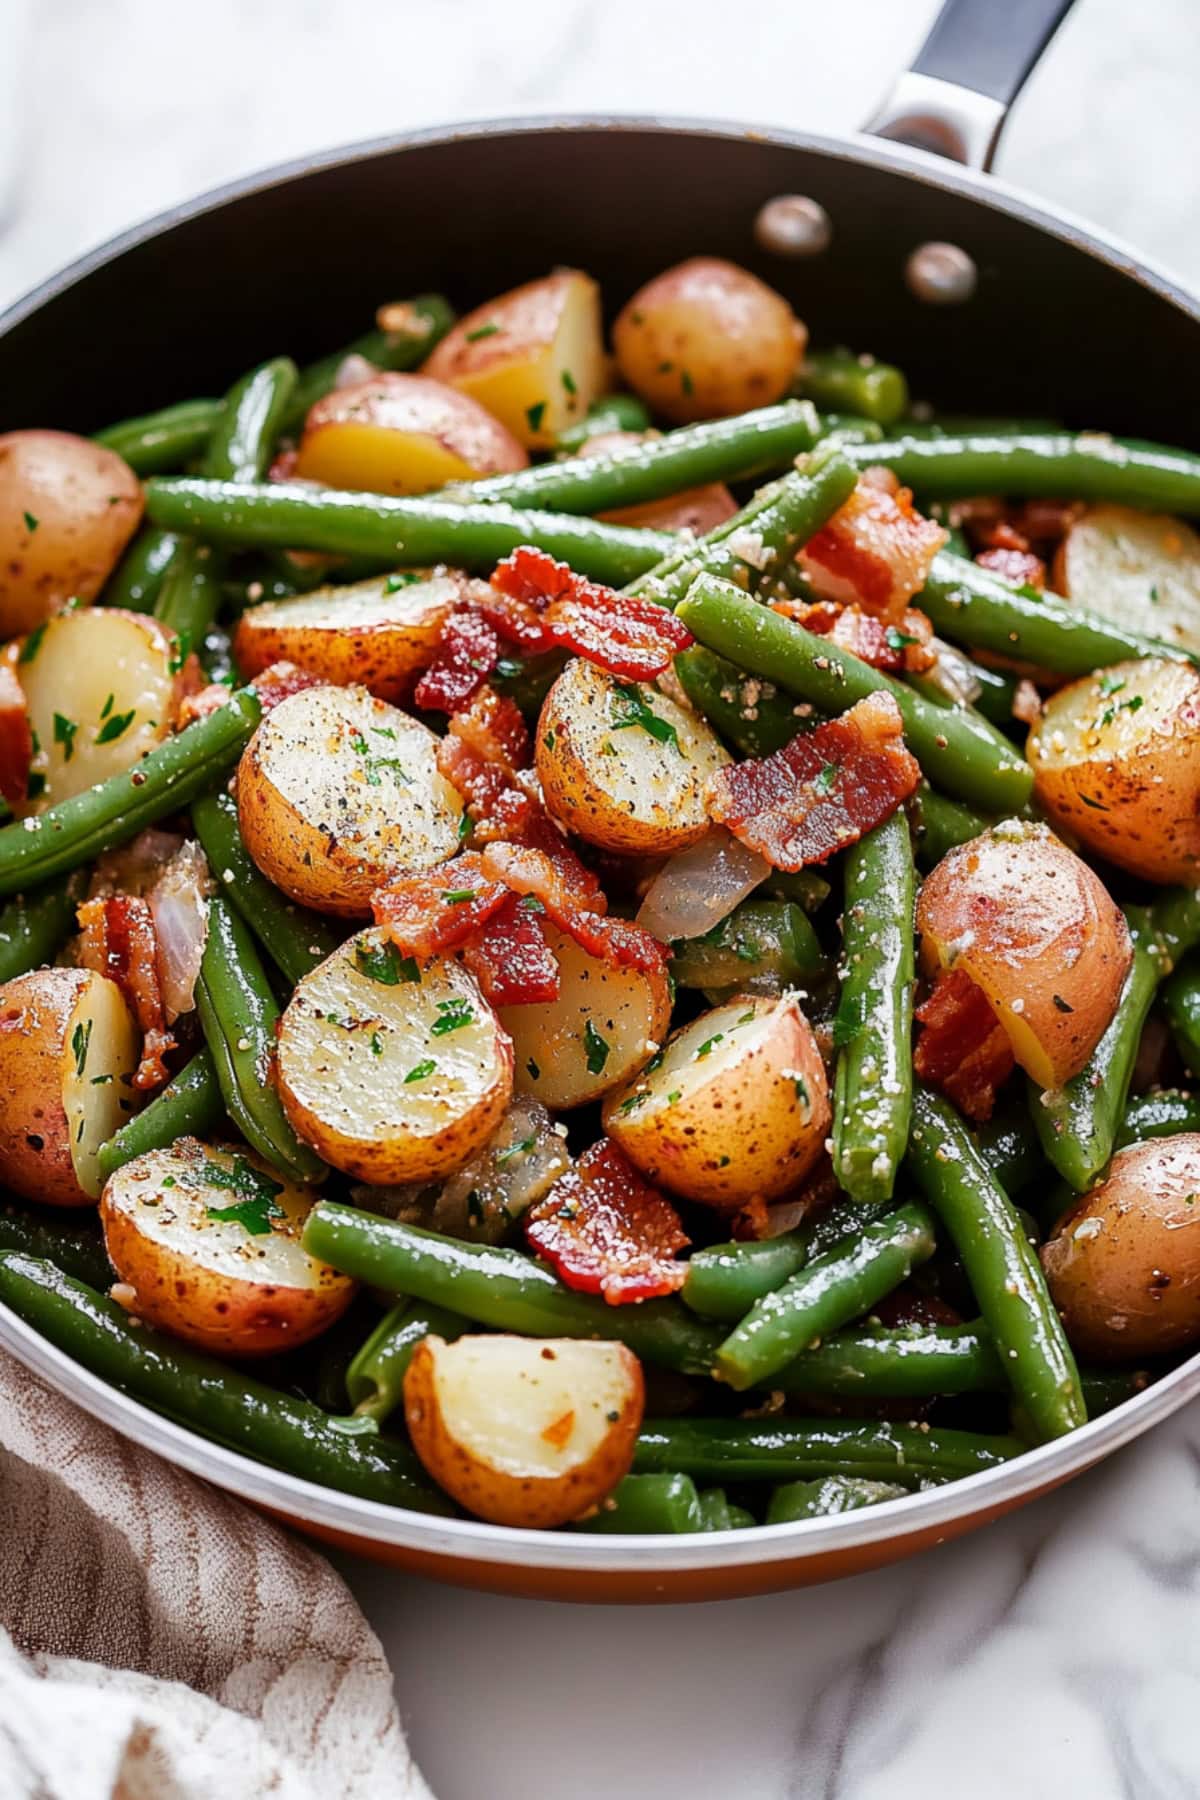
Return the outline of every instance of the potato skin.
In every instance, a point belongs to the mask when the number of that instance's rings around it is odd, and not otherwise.
[[[128,1309],[154,1326],[215,1355],[241,1358],[265,1355],[302,1345],[328,1328],[345,1310],[357,1289],[354,1282],[299,1249],[299,1235],[316,1196],[283,1179],[261,1159],[239,1147],[209,1146],[185,1137],[166,1149],[138,1157],[111,1176],[100,1199],[100,1216],[107,1252],[120,1280],[136,1290]],[[275,1201],[287,1216],[264,1235],[252,1235],[236,1222],[209,1219],[207,1209],[235,1205],[239,1195],[207,1184],[204,1171],[209,1162],[227,1168],[239,1159],[283,1186]]]
[[[827,1076],[815,1036],[794,995],[777,1000],[740,996],[690,1022],[669,1037],[662,1061],[607,1097],[603,1111],[604,1128],[650,1181],[732,1216],[756,1200],[772,1200],[798,1186],[821,1154],[832,1121]]]
[[[926,972],[953,967],[963,969],[983,991],[1010,1041],[1016,1060],[1043,1088],[1057,1088],[1081,1070],[1112,1017],[1133,954],[1125,919],[1094,872],[1045,827],[1010,821],[949,852],[925,880],[918,900],[916,920]]]
[[[48,430],[22,430],[0,435],[0,639],[31,631],[72,597],[87,601],[96,597],[140,521],[143,508],[142,488],[130,467],[112,451],[73,434]]]
[[[739,265],[713,257],[694,257],[664,272],[640,289],[620,312],[613,329],[613,343],[621,375],[655,412],[677,423],[735,414],[776,401],[786,393],[804,352],[808,334],[784,298]]]
[[[1134,1145],[1116,1154],[1105,1179],[1082,1198],[1060,1222],[1040,1253],[1050,1289],[1073,1347],[1085,1356],[1113,1362],[1184,1349],[1200,1342],[1200,1134],[1190,1133]]]
[[[239,618],[232,642],[239,671],[249,679],[277,661],[289,661],[336,686],[360,685],[379,698],[397,703],[408,695],[416,675],[432,661],[443,625],[450,612],[469,598],[472,584],[455,574],[437,574],[387,592],[388,577],[376,577],[348,586],[323,588],[305,596],[251,606]]]
[[[1117,865],[1147,880],[1193,884],[1200,878],[1200,670],[1171,660],[1152,658],[1118,664],[1050,695],[1028,740],[1027,757],[1035,771],[1035,797],[1053,823]]]
[[[323,482],[334,487],[399,495],[424,493],[445,484],[525,468],[529,460],[522,446],[503,424],[469,395],[430,377],[383,371],[362,382],[330,392],[309,410],[294,469],[298,478]]]
[[[417,1345],[404,1379],[405,1416],[413,1446],[429,1474],[470,1512],[493,1523],[536,1529],[557,1527],[593,1508],[629,1471],[644,1410],[644,1384],[640,1363],[624,1344],[574,1344],[568,1353],[577,1358],[580,1351],[602,1351],[618,1365],[625,1389],[620,1406],[608,1412],[603,1438],[586,1460],[549,1475],[513,1472],[486,1460],[455,1435],[454,1422],[445,1416],[439,1392],[438,1365],[450,1346],[432,1334]],[[535,1370],[544,1359],[552,1360],[567,1347],[554,1340],[522,1340],[528,1347],[529,1366]],[[501,1431],[505,1422],[504,1405],[510,1396],[501,1391],[494,1396],[494,1416]]]

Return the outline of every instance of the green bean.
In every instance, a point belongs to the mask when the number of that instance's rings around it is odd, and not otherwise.
[[[46,1263],[12,1252],[0,1255],[0,1298],[52,1343],[103,1380],[174,1419],[246,1455],[303,1478],[366,1498],[422,1511],[449,1514],[455,1510],[444,1496],[429,1485],[415,1456],[405,1444],[375,1434],[356,1436],[342,1431],[315,1405],[267,1386],[142,1325],[134,1325],[121,1307]]]
[[[46,886],[15,896],[0,911],[0,984],[52,961],[74,925],[77,904],[81,896],[80,883],[71,875],[49,882]]]
[[[1061,419],[1044,416],[1017,417],[939,412],[928,418],[918,420],[912,417],[903,421],[894,436],[915,439],[972,436],[991,436],[1052,435],[1063,430]],[[931,508],[932,517],[939,515]]]
[[[862,1315],[909,1276],[913,1268],[929,1258],[937,1247],[934,1219],[925,1206],[909,1205],[873,1222],[800,1270],[779,1288],[763,1297],[720,1345],[713,1365],[717,1376],[739,1391],[765,1382],[837,1328]]]
[[[769,1239],[738,1241],[709,1246],[692,1253],[680,1296],[692,1311],[704,1318],[735,1323],[743,1319],[757,1301],[780,1287],[804,1267],[808,1259],[808,1235],[804,1226]]]
[[[199,399],[181,403],[151,414],[125,420],[97,434],[94,440],[119,454],[138,475],[143,477],[182,467],[203,452],[223,413],[224,401],[216,399]]]
[[[291,901],[259,872],[241,837],[236,803],[225,789],[219,788],[193,802],[191,813],[193,826],[213,874],[220,883],[231,905],[239,912],[288,981],[294,986],[338,948],[344,936],[329,919]]]
[[[962,434],[927,436],[903,433],[857,454],[862,465],[881,464],[892,469],[900,480],[924,495],[948,498],[992,493],[1038,497],[1070,497],[1183,514],[1200,514],[1200,459],[1188,452],[1139,440],[1119,439],[1097,432],[1022,433],[969,431]]]
[[[1134,1143],[1180,1133],[1200,1131],[1200,1096],[1177,1090],[1162,1090],[1141,1095],[1130,1101],[1114,1145],[1115,1151]]]
[[[710,990],[726,988],[755,992],[778,992],[822,975],[828,965],[815,931],[803,909],[794,902],[751,899],[743,902],[705,936],[677,941],[672,945],[670,972],[677,986]]]
[[[616,393],[603,396],[593,402],[585,418],[563,429],[557,436],[555,448],[559,455],[575,456],[591,438],[615,432],[645,432],[651,427],[651,417],[643,402],[631,394]]]
[[[451,1342],[469,1328],[466,1319],[441,1307],[405,1300],[391,1307],[350,1361],[345,1374],[345,1387],[356,1416],[373,1418],[381,1425],[403,1402],[403,1380],[417,1345],[433,1333]]]
[[[787,466],[817,443],[821,427],[811,402],[794,399],[732,417],[692,424],[644,441],[619,445],[603,454],[542,463],[516,472],[489,476],[445,492],[449,498],[494,501],[576,514],[600,512],[650,502],[705,483],[750,479]]]
[[[965,665],[979,692],[971,704],[974,710],[992,723],[1006,730],[1014,727],[1015,717],[1013,710],[1019,678],[976,663],[959,651]],[[921,695],[935,704],[956,705],[963,703],[950,698],[934,681],[931,674],[905,674],[905,680]]]
[[[182,661],[192,649],[199,650],[216,619],[222,597],[223,559],[209,546],[189,537],[178,539],[175,553],[160,585],[154,608],[155,618],[178,638],[178,656]]]
[[[873,420],[854,413],[832,412],[823,412],[820,416],[821,432],[821,442],[842,445],[862,445],[882,441],[885,434],[883,428]]]
[[[1028,1110],[1021,1105],[1006,1104],[991,1119],[974,1126],[974,1136],[981,1155],[997,1181],[1010,1197],[1017,1195],[1044,1171],[1040,1147]]]
[[[971,1392],[1004,1390],[1008,1382],[991,1335],[980,1321],[968,1325],[936,1327],[913,1325],[889,1329],[870,1323],[836,1332],[814,1349],[802,1353],[771,1379],[769,1386],[784,1393],[808,1398],[892,1400],[951,1396]]]
[[[767,1510],[765,1522],[769,1524],[791,1523],[804,1519],[833,1516],[861,1509],[907,1495],[908,1490],[898,1484],[852,1477],[827,1477],[823,1479],[801,1480],[784,1484],[774,1489]]]
[[[215,1066],[207,1048],[202,1048],[138,1115],[128,1121],[99,1149],[98,1170],[105,1180],[126,1163],[143,1154],[170,1146],[181,1136],[205,1137],[220,1126],[226,1115]]]
[[[73,1214],[52,1216],[56,1209],[47,1209],[43,1214],[20,1209],[8,1203],[0,1203],[0,1252],[18,1252],[25,1256],[50,1263],[70,1277],[102,1290],[113,1281],[113,1273],[94,1211],[83,1221]]]
[[[764,880],[761,891],[766,897],[795,901],[810,916],[819,911],[828,899],[832,889],[830,883],[813,868],[806,868],[795,872],[772,870]]]
[[[874,1202],[863,1203],[839,1192],[830,1204],[823,1206],[804,1219],[803,1224],[809,1240],[809,1261],[825,1255],[840,1245],[843,1239],[878,1221],[880,1209]]]
[[[1047,1161],[1078,1192],[1085,1191],[1109,1161],[1126,1108],[1128,1092],[1143,1028],[1162,973],[1162,960],[1151,917],[1144,908],[1126,907],[1125,914],[1133,943],[1133,960],[1111,1020],[1081,1072],[1058,1089],[1043,1091],[1029,1082],[1030,1111]]]
[[[282,356],[262,364],[246,373],[230,390],[224,402],[222,414],[211,435],[204,458],[203,473],[213,479],[248,482],[262,480],[270,462],[274,445],[297,385],[298,373],[294,362]]]
[[[838,1420],[688,1418],[647,1422],[640,1433],[634,1459],[636,1473],[683,1472],[700,1481],[780,1481],[838,1475],[890,1481],[909,1489],[929,1481],[946,1482],[1000,1466],[1027,1448],[1020,1439],[939,1428],[927,1430],[890,1422],[864,1423]]]
[[[985,1163],[966,1125],[950,1105],[920,1086],[914,1096],[913,1126],[907,1167],[942,1220],[961,1259],[982,1314],[998,1348],[1016,1396],[1028,1412],[1038,1441],[1050,1440],[1086,1422],[1075,1362],[1046,1285],[1041,1266],[1012,1204]]]
[[[72,870],[133,839],[142,830],[186,806],[232,766],[251,737],[260,717],[260,705],[254,691],[244,688],[214,712],[161,743],[132,768],[51,807],[41,815],[0,828],[0,896],[22,892]]]
[[[912,1036],[915,873],[907,815],[901,809],[866,834],[846,852],[841,995],[834,1027],[834,1042],[838,1048],[833,1117],[833,1165],[839,1185],[857,1201],[881,1204],[890,1199],[907,1143],[912,1099]]]
[[[694,1481],[686,1474],[627,1475],[592,1515],[574,1523],[574,1530],[591,1533],[640,1533],[673,1534],[693,1533],[712,1529]]]
[[[732,747],[746,757],[764,757],[785,746],[805,725],[819,723],[811,707],[779,692],[771,682],[747,675],[732,663],[698,644],[676,655],[672,669],[690,702]]]
[[[1157,896],[1150,910],[1150,925],[1161,957],[1163,974],[1168,974],[1184,955],[1200,944],[1200,888],[1174,888],[1165,890]]]
[[[146,613],[152,610],[179,543],[176,534],[152,527],[142,527],[106,583],[101,598],[105,605]]]
[[[1019,659],[1064,676],[1081,677],[1119,661],[1147,657],[1187,658],[1189,653],[1138,632],[1123,629],[1107,618],[1051,593],[1043,594],[1008,582],[975,564],[942,551],[935,557],[927,581],[915,603],[928,615],[938,635],[977,648]]]
[[[857,481],[854,468],[836,446],[827,445],[799,461],[795,470],[758,491],[740,512],[697,541],[672,546],[662,560],[630,582],[630,590],[669,606],[677,608],[701,573],[747,587],[772,579],[850,495]]]
[[[916,853],[919,863],[926,869],[934,867],[948,851],[979,836],[993,821],[958,801],[954,801],[930,788],[927,782],[922,782],[910,804],[910,815],[913,821]]]
[[[247,924],[218,896],[208,901],[208,933],[196,989],[196,1006],[227,1112],[249,1144],[273,1165],[300,1182],[322,1179],[326,1166],[294,1132],[270,1077],[279,1012]]]
[[[723,1488],[708,1488],[699,1493],[700,1529],[707,1532],[727,1530],[731,1528],[731,1510],[726,1493]],[[627,1477],[631,1480],[649,1481],[664,1478],[651,1476]],[[689,1477],[679,1477],[680,1480],[689,1480]]]
[[[635,1306],[612,1307],[598,1297],[570,1291],[547,1268],[515,1250],[470,1244],[331,1201],[322,1201],[310,1212],[303,1235],[304,1246],[323,1261],[376,1287],[454,1310],[479,1324],[534,1337],[560,1336],[622,1340],[643,1360],[693,1374],[708,1374],[722,1331],[703,1323],[673,1300],[647,1300]]]
[[[359,356],[379,369],[404,373],[423,362],[454,323],[455,314],[442,294],[420,294],[405,302],[409,321],[403,330],[384,331],[375,327],[338,350],[303,368],[281,424],[281,430],[291,433],[302,425],[311,406],[333,389],[343,362],[351,355]]]
[[[156,479],[147,485],[147,514],[155,524],[191,533],[207,541],[242,547],[281,547],[378,558],[381,564],[423,567],[442,562],[485,574],[521,544],[534,544],[595,580],[618,585],[628,582],[672,552],[676,540],[668,534],[603,523],[566,514],[513,509],[498,503],[471,502],[458,505],[426,497],[401,499],[284,483],[232,483],[193,478]]]
[[[1089,1420],[1099,1417],[1145,1389],[1152,1382],[1153,1376],[1146,1369],[1124,1370],[1106,1370],[1097,1371],[1081,1371],[1081,1384]]]
[[[965,709],[945,709],[931,705],[901,682],[892,680],[855,657],[747,597],[731,584],[701,575],[677,612],[700,642],[739,665],[812,702],[826,713],[840,713],[873,692],[886,691],[893,694],[903,718],[907,743],[932,782],[964,800],[1001,813],[1018,812],[1029,800],[1033,783],[1032,771],[1009,742],[987,723]]]
[[[1189,1073],[1194,1076],[1200,1074],[1200,958],[1194,955],[1182,963],[1163,984],[1162,1001],[1175,1046]]]
[[[808,352],[798,374],[797,390],[823,409],[840,410],[863,416],[884,426],[893,426],[906,411],[909,403],[907,382],[901,370],[869,355],[858,355],[842,346],[831,350]]]

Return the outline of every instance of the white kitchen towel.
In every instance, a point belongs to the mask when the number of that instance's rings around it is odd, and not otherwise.
[[[432,1800],[406,1745],[382,1648],[338,1575],[321,1556],[243,1505],[128,1443],[0,1353],[0,1794],[7,1800],[264,1800]]]

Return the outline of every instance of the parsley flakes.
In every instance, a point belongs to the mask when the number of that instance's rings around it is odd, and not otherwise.
[[[355,965],[360,973],[386,986],[395,986],[404,983],[419,983],[421,978],[419,967],[415,958],[401,956],[397,946],[390,943],[364,948],[361,944],[355,948]]]
[[[655,713],[637,686],[617,682],[613,690],[611,713],[614,731],[636,728],[643,729],[658,742],[669,743],[678,748],[678,736],[675,726]]]
[[[586,1022],[584,1032],[584,1043],[586,1062],[589,1073],[593,1075],[601,1074],[607,1063],[610,1053],[610,1047],[607,1041],[600,1035],[590,1017]]]

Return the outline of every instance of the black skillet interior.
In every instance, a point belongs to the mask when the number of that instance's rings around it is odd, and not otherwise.
[[[816,340],[872,349],[907,369],[916,394],[960,410],[1052,414],[1072,423],[1191,443],[1200,440],[1200,388],[1190,377],[1200,339],[1197,311],[1149,285],[1073,226],[1045,229],[1037,209],[983,201],[959,172],[883,150],[706,127],[588,122],[579,125],[483,127],[345,154],[316,167],[264,177],[225,202],[135,234],[127,249],[17,317],[0,341],[0,426],[53,425],[83,430],[191,395],[221,392],[242,369],[271,354],[313,357],[364,330],[381,299],[438,288],[464,307],[561,263],[585,267],[600,280],[614,311],[640,281],[684,256],[707,251],[742,261],[787,293]],[[810,195],[829,210],[835,237],[827,253],[802,262],[767,256],[754,245],[753,221],[763,201],[782,192]],[[969,250],[981,270],[977,295],[964,306],[936,309],[916,302],[903,283],[903,263],[916,244],[945,239]]]

